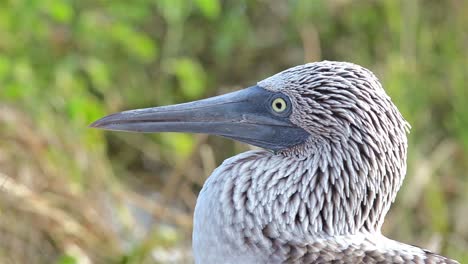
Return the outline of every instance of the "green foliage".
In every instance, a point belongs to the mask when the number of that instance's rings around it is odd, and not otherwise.
[[[203,93],[205,89],[206,85],[206,75],[202,66],[196,61],[192,59],[186,58],[179,58],[172,61],[170,68],[172,72],[174,72],[179,81],[181,89],[182,94],[188,98],[192,99],[199,98]]]
[[[0,175],[17,184],[0,196],[0,210],[4,219],[38,219],[32,222],[19,222],[2,240],[22,241],[25,249],[11,255],[20,262],[25,255],[39,263],[81,263],[80,258],[86,257],[98,263],[154,263],[151,252],[155,248],[186,252],[190,244],[190,221],[197,194],[206,176],[225,158],[246,149],[244,145],[216,138],[181,134],[135,135],[88,130],[87,125],[105,114],[126,109],[183,102],[221,93],[246,86],[281,70],[304,62],[305,58],[352,61],[373,70],[411,125],[408,179],[385,223],[385,233],[393,238],[436,249],[468,263],[468,230],[463,220],[467,217],[468,183],[467,179],[468,159],[468,51],[466,37],[468,26],[468,1],[346,1],[324,0],[316,1],[196,0],[192,1],[176,0],[99,1],[7,0],[0,3]],[[38,244],[52,241],[48,253],[25,238],[22,229],[41,239]],[[166,237],[165,225],[173,227],[177,234]],[[76,256],[69,253],[70,244],[82,250]],[[30,197],[14,190],[31,190]],[[15,200],[32,201],[21,206]],[[15,252],[1,247],[0,252]],[[141,219],[151,218],[150,225]]]
[[[58,259],[57,264],[78,264],[78,261],[74,257],[67,255],[63,255],[65,256],[62,256]]]
[[[196,0],[195,2],[198,7],[203,15],[207,18],[213,20],[219,17],[219,16],[221,12],[221,8],[219,0]]]

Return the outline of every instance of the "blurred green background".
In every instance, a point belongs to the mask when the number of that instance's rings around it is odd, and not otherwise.
[[[269,1],[265,0],[114,0],[2,0],[0,7],[0,263],[190,263],[191,219],[197,195],[206,177],[226,158],[249,148],[245,145],[218,138],[201,135],[171,134],[146,135],[98,131],[86,128],[89,123],[107,114],[120,110],[183,102],[223,93],[248,86],[285,68],[322,59],[348,61],[363,65],[375,72],[405,117],[411,124],[408,173],[403,187],[385,222],[384,233],[392,238],[431,249],[468,264],[468,0],[384,0],[380,1],[322,0]]]

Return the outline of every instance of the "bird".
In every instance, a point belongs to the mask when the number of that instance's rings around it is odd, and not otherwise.
[[[385,91],[377,77],[368,69],[353,63],[334,61],[319,61],[292,67],[267,78],[250,87],[226,94],[187,103],[125,111],[109,115],[93,123],[91,127],[108,130],[134,132],[177,132],[204,133],[228,138],[258,147],[225,160],[206,180],[198,196],[194,213],[192,243],[195,263],[436,263],[454,263],[458,262],[421,248],[386,238],[381,231],[385,217],[401,186],[406,173],[407,141],[410,126]]]

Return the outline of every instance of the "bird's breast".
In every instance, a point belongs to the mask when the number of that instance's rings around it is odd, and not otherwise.
[[[193,246],[194,257],[196,263],[266,263],[268,258],[269,252],[262,252],[246,244],[246,234],[239,231],[244,229],[247,225],[251,225],[250,231],[255,233],[253,223],[247,224],[237,208],[240,204],[236,200],[240,198],[235,196],[236,182],[233,174],[238,173],[237,167],[242,162],[246,162],[259,155],[272,155],[268,152],[260,151],[254,151],[241,154],[227,160],[219,167],[212,174],[205,183],[198,197],[194,215]],[[243,177],[250,177],[246,173]],[[261,233],[261,229],[256,231]]]

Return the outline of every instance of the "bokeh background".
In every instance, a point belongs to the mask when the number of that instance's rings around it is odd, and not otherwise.
[[[306,62],[328,59],[356,62],[374,71],[412,127],[409,137],[409,167],[405,183],[385,222],[384,233],[392,238],[434,250],[468,264],[468,0],[364,0],[312,0],[275,1],[259,0],[1,0],[0,5],[0,263],[56,263],[60,264],[121,263],[191,263],[191,219],[197,195],[205,179],[225,158],[250,148],[246,145],[203,135],[169,134],[147,135],[99,131],[86,128],[92,121],[115,111],[183,102],[223,93],[248,86],[283,69]]]

